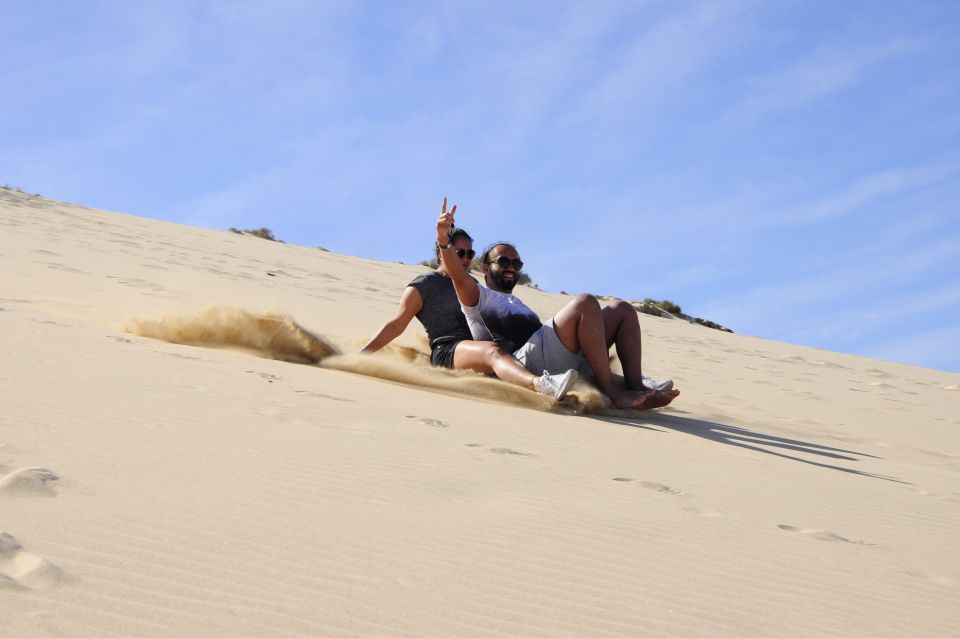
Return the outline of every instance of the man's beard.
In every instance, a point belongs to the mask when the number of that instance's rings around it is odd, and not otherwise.
[[[497,272],[491,271],[491,279],[499,290],[508,292],[512,291],[516,284],[519,277],[517,273],[513,273],[513,279],[505,281],[503,277],[506,271],[500,270],[495,271]]]

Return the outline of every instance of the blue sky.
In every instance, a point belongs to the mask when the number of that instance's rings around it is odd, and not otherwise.
[[[534,280],[546,290],[672,299],[692,314],[718,321],[741,333],[960,372],[960,3],[912,1],[354,2],[7,2],[0,3],[2,90],[0,97],[0,182],[81,204],[211,228],[267,226],[285,241],[378,259],[413,263],[430,257],[434,221],[443,194],[459,204],[458,220],[482,245],[497,238],[515,240]]]

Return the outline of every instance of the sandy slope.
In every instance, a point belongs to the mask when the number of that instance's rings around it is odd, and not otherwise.
[[[684,393],[672,409],[630,418],[549,413],[227,350],[190,347],[123,333],[128,320],[192,315],[213,304],[283,313],[340,344],[370,334],[390,315],[403,285],[422,270],[68,205],[0,190],[0,636],[957,636],[960,625],[960,443],[960,375],[791,346],[644,316],[646,372],[673,378]],[[520,294],[545,317],[565,303],[563,297],[524,289]],[[413,325],[402,341],[416,346],[419,326]]]

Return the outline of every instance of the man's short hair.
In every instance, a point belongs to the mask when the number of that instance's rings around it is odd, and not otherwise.
[[[487,246],[487,247],[482,254],[481,259],[481,264],[486,264],[490,263],[489,259],[489,255],[491,251],[495,248],[499,246],[507,246],[517,252],[518,252],[514,244],[504,241],[497,241]]]

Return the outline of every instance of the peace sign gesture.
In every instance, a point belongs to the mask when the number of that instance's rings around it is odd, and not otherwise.
[[[448,231],[455,227],[454,220],[454,215],[458,207],[454,204],[448,213],[447,208],[447,199],[445,196],[442,203],[441,213],[437,221],[437,244],[442,246],[448,244]]]

